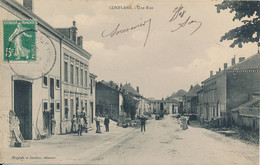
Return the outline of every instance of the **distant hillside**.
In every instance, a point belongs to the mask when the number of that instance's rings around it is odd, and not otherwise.
[[[178,98],[184,96],[187,92],[185,90],[181,89],[179,90],[175,93],[173,91],[173,95],[172,93],[171,97],[176,98]]]
[[[150,98],[146,98],[151,101],[155,101],[156,99],[152,97],[148,97]]]

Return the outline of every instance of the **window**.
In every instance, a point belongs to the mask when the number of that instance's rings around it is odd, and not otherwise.
[[[87,85],[88,81],[88,78],[87,71],[85,71],[85,87],[89,86]]]
[[[71,98],[70,102],[71,114],[71,118],[73,116],[74,112],[74,100],[75,99]]]
[[[79,98],[76,98],[76,110],[78,110],[79,104]]]
[[[60,81],[57,77],[56,79],[56,89],[59,89],[60,87]]]
[[[59,111],[60,109],[60,103],[58,102],[56,102],[56,110]]]
[[[48,79],[45,75],[43,78],[43,87],[47,87],[48,85]]]
[[[50,103],[50,107],[51,117],[54,116],[54,103]]]
[[[83,100],[81,100],[81,109],[82,111],[84,107],[83,106]]]
[[[83,86],[83,69],[81,67],[80,78],[80,85]]]
[[[87,100],[85,100],[85,109],[87,113],[87,108],[88,110],[87,105]]]
[[[76,85],[79,85],[79,69],[77,65],[76,68]]]
[[[53,99],[54,99],[54,78],[50,78],[50,98]]]
[[[69,111],[68,106],[68,99],[66,97],[64,100],[65,114],[65,119],[68,119],[68,115]]]
[[[74,65],[72,63],[70,66],[70,80],[71,84],[74,84]]]
[[[48,110],[48,104],[49,103],[45,102],[43,104],[43,110],[46,111]]]
[[[93,94],[93,80],[91,79],[90,89],[90,93]]]
[[[68,82],[68,64],[66,60],[64,63],[64,81],[67,82]]]

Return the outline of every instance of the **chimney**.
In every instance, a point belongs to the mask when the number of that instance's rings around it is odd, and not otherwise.
[[[122,88],[122,83],[120,83],[120,88]]]
[[[226,70],[228,66],[228,64],[226,63],[224,63],[224,70]]]
[[[73,21],[73,26],[71,27],[72,31],[72,39],[76,44],[77,36],[77,30],[78,30],[76,26],[76,21]]]
[[[235,65],[235,54],[231,61],[231,64],[232,66]]]
[[[139,94],[139,87],[137,85],[136,90]]]
[[[239,62],[241,62],[245,60],[245,57],[240,57],[239,60]]]
[[[193,87],[193,86],[192,84],[190,87],[190,91]]]
[[[210,71],[210,77],[214,76],[213,75],[213,71]]]
[[[31,12],[32,12],[33,8],[33,1],[31,0],[23,0],[23,5],[25,8]]]
[[[78,37],[77,38],[77,44],[81,49],[83,46],[83,38],[84,37],[80,36]]]

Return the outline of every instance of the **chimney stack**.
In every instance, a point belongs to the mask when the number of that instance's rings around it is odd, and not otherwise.
[[[245,57],[240,57],[239,60],[239,62],[241,62],[245,60]]]
[[[235,65],[235,54],[231,61],[231,64],[232,66]]]
[[[136,90],[139,94],[139,87],[137,85]]]
[[[228,64],[226,63],[224,63],[224,70],[226,70],[228,66]]]
[[[76,44],[77,40],[76,42],[77,38],[77,30],[78,30],[76,26],[76,21],[73,21],[73,26],[71,27],[72,31],[72,39]]]
[[[213,71],[210,71],[210,77],[214,76],[213,75]]]
[[[31,0],[23,0],[23,5],[25,8],[31,12],[32,12],[33,8],[33,1]]]
[[[83,38],[84,37],[80,36],[78,37],[77,38],[77,44],[81,49],[83,46]]]

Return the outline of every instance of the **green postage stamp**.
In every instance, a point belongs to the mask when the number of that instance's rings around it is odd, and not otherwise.
[[[33,20],[4,20],[3,23],[3,30],[4,56],[3,60],[7,62],[18,61],[36,61],[36,22]]]

